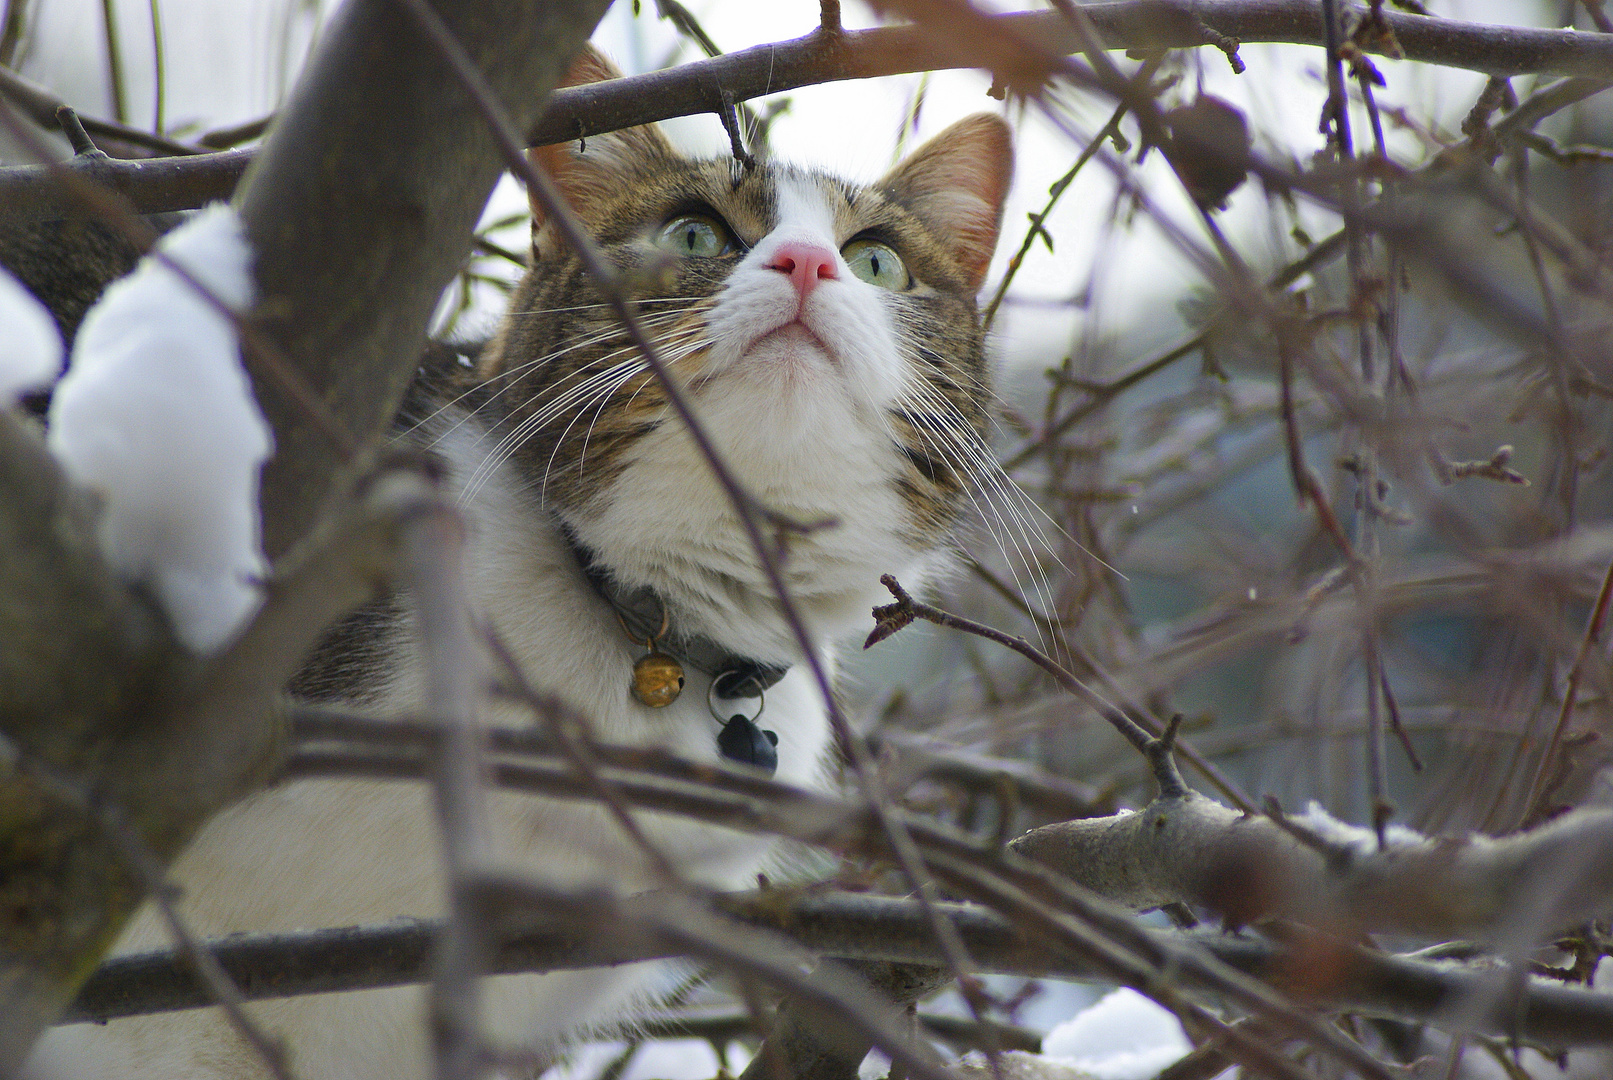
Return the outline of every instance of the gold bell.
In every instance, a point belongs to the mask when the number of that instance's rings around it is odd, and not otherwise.
[[[671,656],[656,650],[652,644],[650,652],[634,664],[632,690],[638,701],[647,707],[660,708],[670,705],[679,697],[685,681],[683,670],[677,660]]]

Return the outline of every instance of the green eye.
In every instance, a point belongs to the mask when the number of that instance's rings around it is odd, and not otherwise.
[[[856,239],[847,244],[841,251],[852,273],[861,280],[880,287],[898,291],[906,289],[911,282],[904,263],[894,250],[885,244],[870,239]]]
[[[663,226],[655,238],[656,246],[678,255],[707,258],[722,255],[734,250],[728,229],[721,221],[704,214],[684,214],[673,218]]]

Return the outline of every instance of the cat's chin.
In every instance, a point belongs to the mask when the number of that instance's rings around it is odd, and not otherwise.
[[[798,319],[760,335],[744,352],[749,361],[769,364],[784,363],[796,367],[833,369],[839,367],[839,359],[817,334]]]

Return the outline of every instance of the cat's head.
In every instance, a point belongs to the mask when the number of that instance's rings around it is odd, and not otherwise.
[[[739,171],[728,158],[693,160],[676,152],[657,127],[642,127],[533,151],[633,292],[640,317],[671,371],[680,378],[729,462],[755,493],[784,513],[843,518],[863,494],[871,515],[880,495],[894,494],[895,527],[930,548],[954,525],[982,457],[989,381],[976,300],[995,246],[1013,163],[1009,129],[995,116],[977,114],[952,125],[871,185],[852,184],[809,169],[767,162]],[[532,270],[517,292],[503,330],[479,373],[498,407],[503,443],[550,503],[574,519],[604,514],[628,484],[687,486],[690,466],[665,431],[677,425],[664,396],[556,229],[535,207]],[[575,82],[610,75],[591,54],[572,72]]]

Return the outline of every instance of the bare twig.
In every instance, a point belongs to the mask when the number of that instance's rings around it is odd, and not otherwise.
[[[826,35],[840,35],[843,31],[841,16],[840,0],[820,0],[820,16],[819,31]]]
[[[1051,241],[1045,229],[1046,220],[1064,193],[1071,185],[1083,167],[1098,150],[1105,141],[1118,135],[1120,123],[1128,108],[1123,104],[1116,108],[1108,120],[1081,152],[1070,169],[1050,186],[1048,198],[1042,209],[1029,215],[1031,224],[1020,247],[1011,258],[1002,278],[982,314],[982,322],[988,329],[992,324],[996,314],[1024,259],[1037,239],[1042,239],[1051,247]],[[1136,80],[1145,87],[1159,64],[1156,60],[1143,65]]]
[[[1060,665],[1022,639],[977,622],[941,610],[913,599],[892,575],[881,576],[881,581],[897,600],[894,604],[875,608],[873,614],[876,624],[863,643],[865,649],[884,640],[917,619],[980,636],[1015,651],[1049,674],[1065,690],[1089,704],[1137,750],[1144,753],[1155,738],[1123,712],[1120,707],[1089,687]]]
[[[0,66],[0,97],[17,106],[41,127],[48,130],[56,128],[55,112],[64,103],[50,90],[25,78],[8,67]],[[199,147],[123,124],[94,117],[81,117],[84,127],[93,134],[122,145],[171,155],[190,156],[204,153]]]
[[[1567,730],[1578,702],[1580,686],[1584,671],[1593,651],[1601,644],[1601,637],[1613,599],[1613,563],[1609,564],[1588,617],[1583,637],[1573,663],[1569,670],[1563,692],[1563,700],[1548,744],[1542,755],[1525,802],[1524,823],[1528,825],[1540,821],[1550,810],[1544,804],[1548,776],[1562,749]]]

